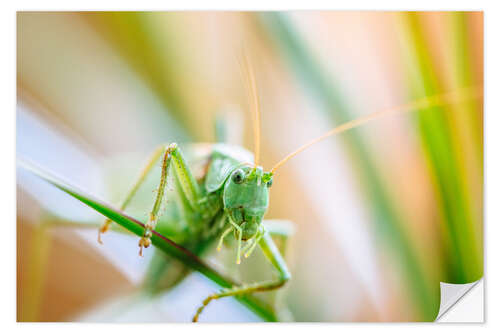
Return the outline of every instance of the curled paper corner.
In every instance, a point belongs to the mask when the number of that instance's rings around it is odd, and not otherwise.
[[[482,278],[478,280],[470,283],[462,284],[454,284],[450,283],[440,282],[440,295],[441,295],[439,312],[435,320],[436,321],[441,321],[442,317],[451,309],[470,291],[477,285],[483,282]],[[465,323],[468,320],[464,320]]]

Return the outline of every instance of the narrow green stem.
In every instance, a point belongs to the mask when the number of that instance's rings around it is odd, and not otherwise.
[[[142,236],[145,228],[144,224],[133,218],[72,186],[34,165],[25,161],[18,160],[18,165],[31,172],[51,184],[82,202],[120,225],[138,236]],[[177,259],[190,268],[199,272],[223,288],[230,288],[241,285],[224,276],[216,270],[204,262],[192,252],[159,233],[153,230],[152,240],[152,244],[159,249],[171,256]],[[269,321],[277,321],[278,319],[272,308],[256,298],[250,295],[245,295],[236,299],[239,301],[264,320]]]

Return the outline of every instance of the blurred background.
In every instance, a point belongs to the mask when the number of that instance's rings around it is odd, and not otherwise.
[[[363,115],[401,105],[428,96],[483,85],[483,14],[479,12],[201,12],[38,12],[17,13],[17,153],[115,206],[142,164],[159,143],[215,142],[214,119],[222,111],[232,114],[232,132],[242,136],[241,145],[253,150],[252,117],[237,56],[243,46],[248,52],[255,70],[262,112],[262,164],[267,171],[290,151],[337,125]],[[483,274],[483,101],[463,98],[460,103],[384,117],[313,146],[280,168],[271,190],[270,208],[266,217],[292,220],[296,229],[285,255],[294,278],[280,294],[294,321],[434,321],[439,309],[439,282],[464,283],[478,280]],[[17,176],[17,321],[189,321],[203,299],[218,288],[197,272],[151,299],[138,296],[154,250],[148,248],[145,259],[137,256],[137,238],[117,231],[103,235],[104,245],[97,244],[97,227],[104,218],[67,195],[18,169]],[[233,299],[222,299],[209,305],[201,321],[258,321],[263,320]],[[241,271],[209,255],[208,259],[227,273],[245,280],[246,272],[263,270],[264,261],[245,260]]]

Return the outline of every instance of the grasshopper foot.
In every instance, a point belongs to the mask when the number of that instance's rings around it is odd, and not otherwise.
[[[109,230],[111,224],[111,220],[106,220],[103,224],[98,230],[98,235],[97,239],[98,243],[102,245],[103,243],[101,237],[101,235]]]
[[[139,249],[139,254],[142,258],[143,254],[143,248],[148,248],[151,244],[151,240],[152,232],[149,230],[147,230],[144,234],[144,235],[139,241],[139,245],[140,251]]]

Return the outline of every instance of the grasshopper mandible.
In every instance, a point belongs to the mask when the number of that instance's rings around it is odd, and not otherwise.
[[[125,209],[157,162],[161,159],[161,177],[155,200],[142,236],[139,241],[139,253],[142,257],[143,248],[147,248],[152,244],[150,239],[158,221],[160,208],[164,197],[177,203],[172,209],[179,210],[187,226],[186,235],[193,241],[214,242],[218,240],[217,250],[220,250],[225,237],[232,233],[237,242],[236,264],[240,264],[242,255],[247,258],[258,245],[279,275],[277,279],[244,286],[238,286],[212,294],[205,298],[192,319],[197,321],[204,308],[213,300],[220,298],[274,290],[282,287],[290,280],[291,274],[281,253],[273,241],[271,235],[278,234],[287,240],[290,228],[282,228],[263,220],[269,205],[269,192],[276,170],[286,162],[309,147],[331,136],[359,126],[371,120],[390,114],[417,110],[428,107],[453,103],[461,99],[475,98],[480,95],[480,89],[475,87],[460,91],[424,98],[405,105],[367,115],[341,125],[300,147],[285,157],[267,172],[259,164],[260,138],[260,115],[256,81],[248,59],[244,56],[242,66],[246,79],[247,87],[254,111],[254,156],[243,148],[225,143],[212,144],[207,154],[200,159],[205,160],[204,173],[201,178],[196,179],[182,151],[176,143],[161,146],[155,151],[138,178],[121,204],[121,210]],[[176,196],[171,196],[165,193],[169,173],[173,174],[174,187]],[[101,234],[109,229],[112,220],[107,219],[99,230],[98,240],[101,244]],[[291,222],[281,221],[286,224]]]

